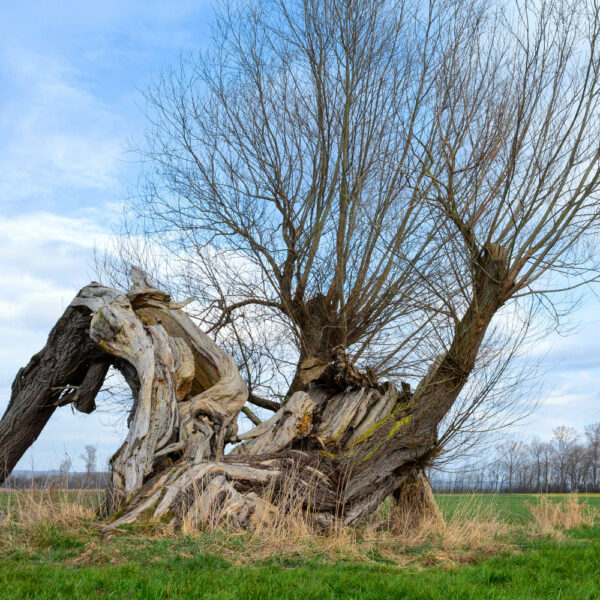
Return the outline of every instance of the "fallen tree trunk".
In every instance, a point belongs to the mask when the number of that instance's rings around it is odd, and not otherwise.
[[[303,385],[272,418],[238,437],[236,420],[249,395],[232,358],[203,333],[168,294],[153,287],[141,271],[132,270],[133,287],[125,294],[93,283],[81,290],[53,329],[46,345],[16,377],[8,409],[0,422],[0,482],[4,480],[49,419],[56,407],[69,403],[85,413],[95,409],[94,399],[111,364],[122,372],[131,389],[134,402],[126,440],[111,460],[111,477],[107,496],[108,528],[148,517],[183,523],[227,522],[241,529],[269,516],[274,510],[288,510],[291,499],[323,527],[339,522],[353,525],[372,513],[390,493],[402,502],[421,504],[414,515],[437,510],[423,472],[435,447],[437,427],[464,384],[463,371],[449,371],[456,362],[456,354],[439,360],[413,394],[407,384],[399,390],[390,383],[377,384],[358,371],[339,348],[328,363],[309,359],[300,373]],[[226,443],[238,444],[226,455]]]

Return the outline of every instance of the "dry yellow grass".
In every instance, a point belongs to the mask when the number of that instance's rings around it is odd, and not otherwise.
[[[51,489],[38,490],[3,491],[3,506],[0,511],[0,548],[5,552],[16,548],[23,550],[39,545],[47,537],[50,530],[70,532],[86,523],[94,523],[103,492],[99,491],[82,490],[74,491]]]
[[[250,531],[240,531],[223,526],[222,503],[216,495],[213,505],[197,514],[198,520],[185,521],[177,532],[172,524],[150,520],[121,530],[108,542],[101,537],[102,521],[95,511],[101,500],[101,493],[66,491],[60,490],[5,492],[0,510],[0,552],[16,550],[27,553],[46,544],[58,531],[67,546],[70,539],[77,541],[78,553],[69,559],[70,564],[113,563],[129,561],[138,546],[162,540],[168,545],[185,536],[204,552],[220,556],[239,564],[253,563],[273,557],[312,556],[327,560],[345,559],[365,563],[385,560],[400,566],[416,563],[426,565],[468,562],[515,547],[517,535],[525,530],[528,534],[560,536],[564,530],[583,525],[594,525],[597,513],[574,495],[559,503],[543,496],[530,509],[532,517],[529,523],[511,523],[491,503],[483,506],[476,496],[463,496],[447,520],[435,516],[418,521],[392,508],[389,500],[369,522],[358,528],[344,526],[340,520],[332,522],[326,530],[315,526],[314,517],[308,518],[305,509],[306,495],[292,485],[279,490],[266,496],[254,517]]]
[[[535,532],[541,535],[550,535],[554,537],[562,537],[564,531],[585,525],[593,526],[597,518],[597,511],[591,508],[586,501],[580,502],[576,492],[568,496],[561,502],[554,501],[545,495],[540,495],[536,504],[526,503],[533,518],[532,525]]]
[[[195,519],[183,523],[183,534],[200,537],[207,531],[220,534],[212,537],[219,546],[215,551],[237,562],[249,563],[277,556],[315,553],[332,560],[339,559],[367,562],[384,559],[400,566],[417,561],[430,563],[450,563],[470,561],[479,556],[492,554],[509,548],[511,535],[515,532],[516,526],[508,523],[491,507],[485,508],[478,504],[474,496],[465,496],[447,521],[439,514],[416,520],[413,513],[403,513],[385,506],[366,524],[360,527],[347,527],[339,520],[333,520],[326,529],[316,526],[315,517],[308,517],[305,509],[311,495],[291,484],[278,488],[276,502],[272,491],[267,493],[254,517],[249,531],[235,533],[223,529],[223,517],[217,497],[214,505],[206,513],[200,530]],[[242,536],[244,552],[240,553],[235,538]],[[297,481],[290,473],[289,482]]]

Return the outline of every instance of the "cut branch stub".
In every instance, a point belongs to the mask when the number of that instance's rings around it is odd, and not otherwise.
[[[231,455],[241,454],[252,455],[271,453],[279,451],[287,447],[293,442],[301,439],[310,433],[312,426],[312,419],[316,404],[306,392],[296,392],[273,417],[257,426],[248,433],[238,436],[237,440],[243,442],[232,450]]]

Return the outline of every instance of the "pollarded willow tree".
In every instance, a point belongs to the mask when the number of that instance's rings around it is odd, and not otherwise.
[[[503,352],[488,343],[512,321],[526,326],[539,307],[559,311],[553,296],[597,278],[596,246],[599,221],[599,60],[600,6],[591,1],[505,2],[405,1],[264,2],[230,7],[219,23],[214,49],[165,75],[149,93],[153,121],[145,154],[151,165],[144,196],[133,203],[146,238],[169,257],[171,273],[182,267],[176,283],[198,298],[193,320],[137,269],[127,294],[94,283],[81,291],[53,330],[46,347],[16,378],[10,405],[0,425],[3,480],[58,405],[69,403],[88,412],[111,364],[122,372],[134,395],[129,435],[112,460],[110,507],[116,525],[150,514],[175,520],[222,518],[243,526],[264,515],[292,488],[316,523],[358,523],[391,494],[418,513],[435,508],[422,472],[454,437],[487,424],[501,405],[485,401],[504,374]],[[497,365],[473,395],[465,395],[480,364]],[[235,424],[241,410],[252,416],[257,427],[238,436]],[[275,415],[261,424],[245,403],[273,410]],[[233,341],[243,374],[220,343]],[[136,256],[135,236],[120,247],[126,257]]]

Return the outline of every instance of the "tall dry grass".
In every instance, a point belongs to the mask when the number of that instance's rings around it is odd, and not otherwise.
[[[216,491],[207,506],[206,488],[197,490],[198,512],[187,517],[177,530],[172,524],[151,519],[120,531],[111,540],[103,540],[101,533],[103,521],[96,511],[103,499],[102,492],[55,490],[1,491],[0,496],[0,552],[16,551],[33,554],[39,549],[58,543],[68,546],[75,539],[78,548],[72,558],[73,564],[132,560],[141,544],[147,546],[157,540],[189,539],[203,552],[221,556],[232,562],[251,563],[270,558],[305,557],[327,560],[345,559],[360,562],[377,562],[384,560],[399,566],[415,563],[424,565],[468,562],[518,546],[518,537],[525,532],[529,534],[561,536],[564,530],[583,525],[593,525],[598,515],[574,495],[560,502],[541,496],[535,505],[530,505],[531,519],[528,523],[511,523],[494,503],[482,503],[477,496],[462,496],[449,517],[441,519],[436,515],[418,520],[394,507],[389,498],[369,521],[360,527],[345,527],[341,519],[334,519],[326,530],[318,526],[315,517],[305,510],[311,503],[310,489],[299,488],[296,478],[291,473],[284,484],[266,492],[259,502],[248,531],[237,530],[223,518],[227,505]]]
[[[198,489],[193,506],[202,506],[201,513],[192,511],[182,524],[182,533],[196,538],[209,532],[217,545],[216,551],[242,563],[289,555],[318,555],[330,560],[344,559],[362,562],[385,560],[401,565],[417,561],[430,563],[467,561],[507,549],[511,546],[510,538],[515,529],[492,506],[484,507],[472,496],[464,496],[447,521],[439,513],[416,519],[412,511],[404,512],[392,507],[391,497],[369,521],[360,527],[345,526],[340,518],[329,519],[325,529],[317,511],[306,509],[314,508],[311,486],[291,472],[277,489],[269,489],[259,500],[248,530],[236,533],[227,525],[226,504],[221,496],[206,488]],[[235,551],[243,537],[243,552]]]
[[[583,526],[593,526],[598,518],[597,511],[591,508],[586,501],[580,502],[577,492],[569,495],[562,501],[553,500],[546,495],[539,494],[536,504],[526,503],[527,507],[532,515],[532,526],[535,532],[545,536],[562,537],[564,531]]]
[[[24,490],[0,490],[0,548],[3,552],[32,550],[46,543],[52,536],[72,534],[76,530],[86,526],[96,528],[97,510],[103,499],[103,492],[99,490],[33,489]]]
[[[397,543],[409,549],[427,545],[430,549],[430,562],[467,562],[481,556],[492,554],[505,550],[512,546],[511,537],[515,528],[494,506],[481,504],[476,495],[466,495],[461,497],[451,516],[445,518],[439,513],[433,513],[415,522],[410,515],[396,509],[392,510],[392,524],[391,531],[395,534]]]
[[[229,520],[230,503],[224,501],[222,482],[213,479],[203,487],[194,488],[194,498],[191,503],[192,508],[183,519],[180,530],[182,534],[199,538],[209,532],[216,545],[221,544],[217,551],[232,556],[232,548],[239,546],[239,539],[243,538],[244,553],[235,552],[234,559],[239,562],[251,562],[271,557],[310,552],[335,557],[357,558],[360,553],[357,530],[343,526],[340,519],[328,520],[326,531],[320,526],[318,511],[313,510],[317,478],[321,475],[314,469],[312,478],[299,477],[295,466],[284,474],[283,480],[267,488],[261,496],[252,495],[253,505],[248,528],[240,532],[234,521]]]

